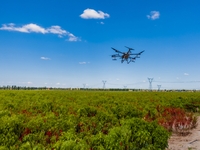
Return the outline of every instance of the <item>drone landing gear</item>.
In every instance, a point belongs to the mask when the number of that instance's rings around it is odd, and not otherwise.
[[[128,61],[127,59],[127,64],[129,64],[131,62],[136,62],[134,60],[130,60]]]

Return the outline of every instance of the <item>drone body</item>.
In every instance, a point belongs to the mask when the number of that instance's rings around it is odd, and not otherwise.
[[[111,47],[117,54],[114,54],[110,56],[114,59],[112,60],[117,60],[117,58],[120,58],[121,59],[121,63],[124,63],[122,62],[127,61],[127,65],[128,64],[131,62],[135,62],[136,57],[137,58],[141,58],[139,57],[144,51],[144,50],[138,53],[133,53],[130,51],[135,49],[131,48],[124,46],[129,49],[128,50],[125,54],[125,52],[122,52],[116,49]],[[135,55],[133,58],[132,55]]]

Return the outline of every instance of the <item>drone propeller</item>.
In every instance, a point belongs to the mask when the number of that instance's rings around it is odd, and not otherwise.
[[[115,55],[111,55],[111,57],[120,57],[120,55],[118,54],[113,54]]]
[[[143,53],[145,50],[144,50],[140,52],[139,51],[139,55]]]
[[[137,55],[137,56],[142,54],[144,51],[144,50],[138,53],[132,53],[129,55]]]
[[[131,58],[136,59],[137,58],[141,58],[139,56],[141,55],[136,55],[135,57],[131,57]]]
[[[124,53],[116,49],[111,47],[115,52],[119,53],[124,54]]]
[[[134,49],[126,46],[124,46],[130,50],[134,50]]]

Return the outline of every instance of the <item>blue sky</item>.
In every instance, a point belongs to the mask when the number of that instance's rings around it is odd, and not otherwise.
[[[148,78],[153,78],[152,88],[157,90],[157,85],[161,85],[161,89],[200,89],[200,71],[199,67],[200,61],[200,17],[199,0],[186,0],[178,1],[170,0],[166,1],[162,0],[119,0],[115,1],[99,0],[71,1],[73,0],[37,0],[33,1],[29,0],[7,0],[0,3],[0,86],[7,85],[30,86],[65,87],[75,87],[102,88],[103,85],[102,80],[106,80],[106,88],[149,88]],[[146,51],[135,62],[129,64],[120,62],[120,60],[112,61],[111,55],[116,53],[110,48],[113,47],[124,52],[128,50],[123,46],[128,46],[134,48],[134,52]]]

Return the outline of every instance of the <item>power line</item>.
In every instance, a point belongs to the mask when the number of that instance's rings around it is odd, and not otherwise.
[[[147,83],[145,82],[139,82],[127,84],[122,84],[124,83],[119,84],[111,83],[107,82],[107,84],[112,85],[133,85]]]
[[[196,83],[200,82],[200,81],[154,81],[152,82],[163,83]]]

